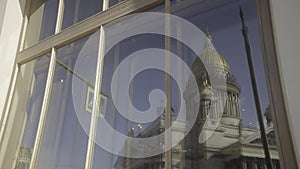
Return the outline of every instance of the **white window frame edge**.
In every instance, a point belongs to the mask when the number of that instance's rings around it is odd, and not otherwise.
[[[96,104],[98,104],[99,96],[98,94],[94,94],[93,103],[92,113],[91,117],[90,130],[88,140],[88,141],[85,164],[85,169],[92,169],[94,156],[95,141],[96,137],[97,129],[98,118],[97,115],[99,110],[99,106]],[[100,31],[98,51],[97,62],[96,74],[94,93],[100,93],[101,89],[104,63],[105,47],[105,32],[103,26],[101,26],[99,31]],[[107,10],[109,5],[109,0],[103,0],[103,11]]]
[[[96,135],[97,130],[98,116],[97,116],[99,109],[98,103],[99,97],[101,95],[95,94],[94,94],[93,103],[92,113],[90,127],[88,142],[86,158],[85,165],[85,169],[92,169],[93,163],[94,151]],[[105,41],[105,32],[103,26],[101,26],[100,29],[99,47],[98,51],[98,55],[96,72],[96,76],[94,93],[99,93],[100,93],[101,90],[103,70],[104,64]]]

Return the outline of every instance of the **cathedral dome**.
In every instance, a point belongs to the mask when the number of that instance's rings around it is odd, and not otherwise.
[[[231,75],[230,70],[230,68],[224,57],[215,49],[212,43],[212,39],[210,35],[207,35],[205,39],[205,45],[202,53],[198,56],[202,59],[196,58],[192,65],[192,71],[196,77],[200,77],[204,74],[202,73],[207,73],[208,69],[212,70],[213,74],[209,74],[214,78],[226,78]]]
[[[236,81],[235,77],[231,74],[230,69],[230,67],[224,57],[217,51],[213,45],[212,41],[212,37],[208,34],[205,38],[205,45],[203,50],[200,54],[199,57],[201,58],[196,58],[192,65],[192,71],[197,80],[198,84],[200,88],[203,88],[203,81],[207,80],[210,85],[210,81],[212,77],[216,82],[220,79],[226,78],[227,87],[226,85],[227,90],[232,90],[236,93],[240,93],[240,90]],[[210,74],[208,78],[208,70],[210,70]]]
[[[213,67],[214,68],[224,69],[225,71],[229,71],[230,68],[224,57],[220,55],[216,49],[214,47],[212,43],[212,39],[210,35],[207,35],[206,38],[205,47],[203,51],[200,55],[200,59],[201,57],[205,63],[205,65],[209,67],[209,68]]]
[[[233,74],[230,72],[230,68],[224,57],[215,49],[212,43],[212,38],[208,35],[206,38],[205,46],[199,56],[201,58],[196,58],[193,63],[191,69],[194,76],[197,81],[198,89],[200,96],[199,101],[201,101],[200,110],[201,118],[205,119],[209,115],[213,119],[217,120],[218,117],[222,116],[220,123],[223,125],[235,126],[238,127],[240,123],[240,116],[239,99],[240,89]],[[184,95],[186,102],[193,103],[197,101],[194,96],[194,87],[192,83],[189,83],[186,88]]]

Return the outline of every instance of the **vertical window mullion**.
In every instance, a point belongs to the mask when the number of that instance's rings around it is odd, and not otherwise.
[[[26,3],[25,7],[25,11],[23,15],[23,22],[21,35],[19,40],[20,40],[19,42],[18,51],[22,51],[24,48],[26,34],[29,20],[29,16],[31,4],[31,0],[27,0]]]
[[[94,145],[95,145],[94,141],[96,137],[97,123],[98,122],[97,115],[99,110],[98,99],[100,99],[98,93],[100,93],[101,88],[103,71],[105,46],[105,34],[103,26],[101,26],[100,29],[100,33],[99,46],[97,63],[96,76],[94,92],[93,105],[91,119],[89,137],[88,142],[87,153],[86,158],[85,169],[92,169],[93,160],[94,152]]]
[[[56,23],[55,34],[59,33],[60,31],[61,33],[62,28],[63,18],[65,6],[64,4],[64,0],[59,0],[58,13]]]
[[[45,93],[43,99],[43,103],[40,116],[39,122],[36,135],[35,142],[32,154],[30,165],[29,169],[35,169],[36,164],[38,155],[41,145],[43,135],[46,119],[47,114],[49,105],[51,92],[53,81],[54,74],[55,70],[56,56],[56,50],[53,48],[52,47],[51,54],[50,62],[45,89]]]
[[[165,112],[165,131],[171,127],[171,79],[168,73],[166,73],[166,72],[170,72],[170,53],[169,53],[171,48],[170,27],[170,18],[169,14],[171,13],[171,4],[170,0],[165,0],[165,14],[166,12],[165,19],[165,70],[165,92],[167,100]],[[165,151],[165,161],[164,168],[167,169],[171,169],[172,167],[172,149]],[[171,131],[165,133],[165,147],[167,148],[171,147]]]
[[[104,11],[108,9],[109,7],[109,0],[103,0],[103,6],[102,10]]]

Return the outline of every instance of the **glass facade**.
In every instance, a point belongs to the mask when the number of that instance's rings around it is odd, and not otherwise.
[[[31,160],[32,151],[34,147],[35,139],[42,106],[43,105],[44,89],[46,82],[48,72],[49,64],[49,55],[38,57],[38,58],[21,66],[19,75],[17,81],[18,84],[14,96],[14,103],[12,106],[11,111],[15,111],[19,113],[16,115],[19,120],[20,127],[18,131],[20,131],[22,136],[21,139],[21,143],[18,149],[18,153],[16,165],[16,168],[28,168]],[[25,87],[29,90],[24,90]],[[18,128],[17,125],[14,127]]]
[[[88,87],[95,83],[94,82],[96,69],[96,64],[99,42],[99,32],[98,32],[84,38],[71,43],[63,47],[57,49],[56,56],[56,66],[52,84],[52,88],[43,137],[36,168],[84,168],[86,154],[87,148],[88,134],[83,129],[77,116],[81,116],[75,112],[81,111],[85,111],[86,98],[81,96],[79,101],[73,93],[77,93],[85,97]],[[89,123],[91,119],[87,119],[85,123]],[[89,116],[90,116],[89,112],[84,112]],[[90,72],[90,76],[86,74]]]
[[[10,111],[14,123],[21,124],[12,130],[15,134],[10,136],[9,140],[15,140],[8,149],[7,160],[4,165],[16,169],[71,169],[75,168],[96,169],[104,168],[125,169],[186,169],[205,168],[228,169],[269,169],[268,162],[272,164],[273,169],[279,169],[279,150],[277,146],[267,89],[264,68],[256,0],[237,1],[222,1],[172,0],[165,3],[153,0],[148,4],[130,5],[130,0],[122,2],[117,0],[49,0],[45,1],[33,0],[30,6],[30,11],[25,38],[25,48],[33,49],[42,42],[50,45],[43,50],[49,53],[37,58],[34,54],[27,56],[19,67],[17,82]],[[261,107],[264,114],[258,117],[249,69],[240,16],[241,5],[248,31]],[[115,16],[109,13],[113,8],[114,4],[116,8],[127,3],[133,11]],[[88,23],[92,21],[102,23],[94,28],[80,27],[76,23]],[[144,19],[148,12],[157,12],[162,22],[157,21],[156,17]],[[200,30],[201,34],[194,35],[187,31],[189,23],[195,29]],[[174,21],[165,12],[169,13],[184,20],[184,22]],[[68,32],[77,35],[69,40],[66,32]],[[141,142],[152,139],[146,146]],[[259,118],[263,119],[263,127],[258,122]],[[107,22],[99,20],[115,17]],[[268,144],[264,144],[262,138],[267,138]],[[261,128],[265,129],[265,135],[261,135]],[[267,147],[270,158],[265,157]],[[160,152],[147,155],[147,151]],[[144,65],[151,67],[140,71]],[[52,35],[53,41],[46,39]],[[77,26],[82,29],[71,30]],[[108,8],[103,8],[103,4],[107,4]]]

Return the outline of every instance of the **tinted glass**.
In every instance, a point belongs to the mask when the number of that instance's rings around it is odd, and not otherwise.
[[[119,3],[120,2],[125,0],[109,0],[109,6],[114,6],[114,5]]]
[[[12,115],[16,112],[14,130],[16,130],[11,133],[20,133],[22,138],[13,140],[10,143],[10,145],[14,145],[14,141],[20,140],[20,143],[18,145],[17,156],[17,160],[15,164],[15,168],[20,169],[25,169],[29,168],[32,153],[34,146],[41,110],[43,104],[43,100],[50,59],[47,54],[47,56],[42,56],[21,66],[18,78],[12,106],[10,114]]]
[[[56,25],[58,6],[58,0],[48,0],[44,1],[40,0],[33,0],[31,3],[29,18],[25,42],[25,48],[29,47],[46,38],[54,34]]]
[[[101,11],[102,11],[103,0],[65,0],[65,6],[63,18],[63,23],[62,28],[64,29],[93,15]]]
[[[38,158],[37,168],[45,169],[56,168],[72,169],[75,168],[84,168],[87,150],[88,136],[89,128],[84,129],[82,124],[89,124],[91,112],[89,111],[90,107],[89,103],[93,98],[90,90],[93,90],[96,68],[96,62],[98,54],[99,36],[99,32],[96,33],[67,45],[57,50],[57,59],[50,100],[41,147]],[[85,118],[79,118],[84,115]]]

